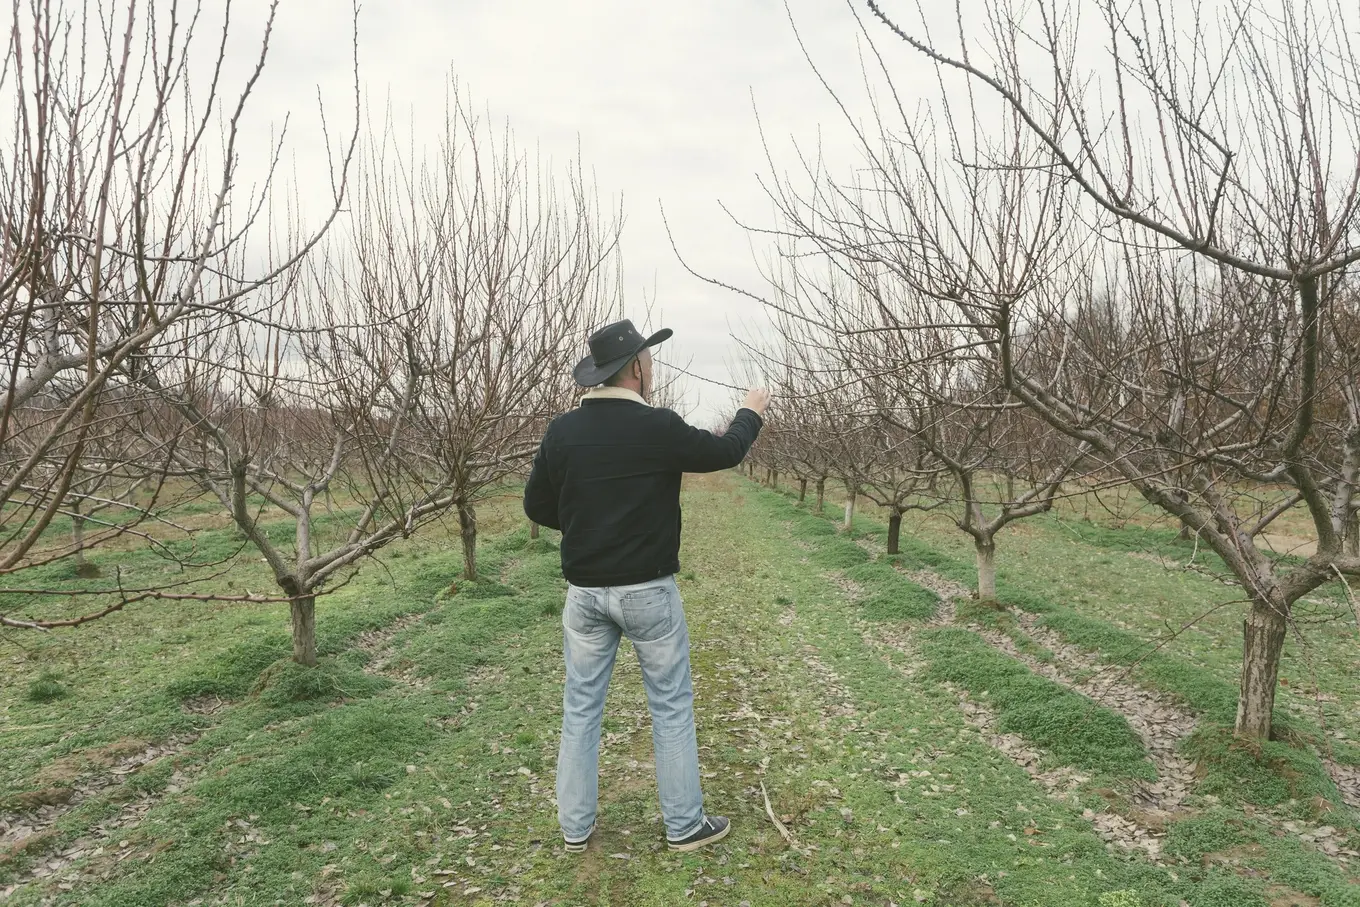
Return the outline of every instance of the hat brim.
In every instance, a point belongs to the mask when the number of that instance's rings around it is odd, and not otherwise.
[[[582,387],[594,387],[603,383],[616,374],[634,357],[644,349],[662,343],[674,334],[670,328],[663,328],[644,340],[640,345],[628,353],[598,365],[588,356],[581,360],[574,368],[573,375],[578,385]]]

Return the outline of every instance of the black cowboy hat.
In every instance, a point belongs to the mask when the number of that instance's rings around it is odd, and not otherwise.
[[[659,344],[672,336],[673,330],[664,328],[644,339],[630,320],[625,319],[605,326],[591,334],[588,341],[590,354],[577,364],[573,372],[576,382],[583,387],[592,387],[600,385],[616,374],[635,356],[645,348]]]

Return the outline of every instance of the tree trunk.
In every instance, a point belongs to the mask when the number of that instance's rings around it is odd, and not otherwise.
[[[807,486],[808,482],[806,478],[800,478],[799,496],[798,499],[799,503],[804,503],[806,498]]]
[[[1286,639],[1288,607],[1283,601],[1263,597],[1253,597],[1252,609],[1244,623],[1244,651],[1240,695],[1235,727],[1235,736],[1261,740],[1270,739],[1273,709],[1277,686],[1281,654]]]
[[[983,602],[993,602],[997,601],[996,584],[995,553],[996,549],[994,541],[990,539],[984,542],[975,540],[976,558],[978,577],[978,601]]]
[[[852,490],[845,504],[844,528],[848,533],[853,527],[853,523],[857,493]]]
[[[531,521],[530,528],[530,539],[538,539],[540,536],[540,525]]]
[[[1015,482],[1015,476],[1012,474],[1006,474],[1007,496],[1007,501],[1012,502],[1016,501]]]
[[[464,560],[464,579],[476,581],[477,577],[476,551],[477,529],[475,508],[469,503],[458,504],[458,511]]]
[[[1352,514],[1348,523],[1345,546],[1346,553],[1352,556],[1360,556],[1360,512]]]
[[[903,513],[898,510],[893,510],[888,520],[887,553],[891,555],[899,554],[900,538],[900,532]]]
[[[1180,531],[1178,535],[1178,539],[1184,541],[1189,541],[1192,535],[1190,525],[1183,523],[1182,524]]]
[[[101,576],[101,571],[98,566],[87,561],[84,554],[84,533],[86,518],[81,514],[78,501],[72,508],[72,543],[74,551],[75,574],[81,578],[95,578]]]
[[[817,479],[816,488],[816,509],[818,513],[824,513],[825,477]]]
[[[317,664],[317,652],[315,626],[315,597],[312,593],[293,598],[290,604],[292,623],[293,660],[299,664],[314,668]]]
[[[778,483],[779,477],[779,473],[777,469],[771,471],[771,487],[777,491],[779,486]]]

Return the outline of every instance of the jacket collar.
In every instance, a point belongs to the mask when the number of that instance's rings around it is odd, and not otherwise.
[[[581,398],[581,402],[601,400],[625,400],[638,403],[646,406],[650,406],[644,398],[633,390],[627,388],[607,386],[600,386],[590,390]]]

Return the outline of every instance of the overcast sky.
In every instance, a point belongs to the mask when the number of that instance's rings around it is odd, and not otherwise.
[[[842,118],[800,51],[788,11],[822,72],[851,95],[862,96],[855,14],[835,0],[734,0],[687,0],[683,3],[648,3],[635,0],[516,0],[388,0],[365,5],[360,14],[360,79],[366,95],[378,102],[389,93],[395,110],[420,124],[441,116],[449,74],[456,76],[468,97],[494,119],[508,121],[521,147],[539,146],[545,156],[563,163],[578,154],[594,177],[603,203],[622,197],[626,220],[622,244],[628,309],[638,321],[653,295],[660,315],[639,328],[672,327],[676,333],[661,355],[717,380],[734,381],[728,369],[743,358],[731,335],[748,336],[760,330],[765,316],[753,301],[707,285],[686,272],[671,249],[660,214],[663,204],[679,249],[697,270],[720,280],[760,290],[756,259],[765,255],[765,244],[736,226],[720,205],[749,222],[769,226],[774,216],[757,178],[770,173],[757,122],[756,110],[782,169],[794,165],[793,140],[812,148],[821,139],[831,159],[854,164]],[[329,0],[283,0],[263,84],[252,103],[262,124],[292,115],[290,146],[304,180],[321,173],[316,114],[318,88],[332,118],[346,113],[350,26],[344,5]],[[702,424],[729,401],[731,391],[688,380],[689,415]],[[240,60],[250,59],[257,32],[247,27],[249,13],[262,14],[264,3],[255,0],[235,12]],[[891,48],[904,74],[920,63],[902,50]]]

